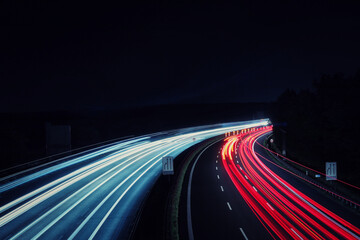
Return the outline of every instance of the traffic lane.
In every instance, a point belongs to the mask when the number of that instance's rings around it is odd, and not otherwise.
[[[171,143],[180,142],[184,142],[184,140],[189,139],[190,134],[189,136],[182,136],[179,138],[173,139],[175,138],[169,139],[161,140],[161,142],[167,142],[165,143],[173,142]],[[44,209],[41,209],[46,212],[47,211],[46,207],[47,207],[44,203],[43,205],[43,201],[37,202],[38,205],[40,205],[44,206]],[[27,213],[35,212],[34,211],[35,208],[32,207],[35,205],[31,205],[31,208],[27,210]],[[49,197],[53,197],[57,195],[52,195],[50,196],[43,196],[46,201],[47,199],[48,201]],[[201,136],[205,136],[207,134],[209,134],[209,132],[200,133],[203,135]],[[188,143],[187,145],[189,146],[195,143],[196,141],[191,142],[193,143]],[[23,201],[24,206],[29,204],[25,201]],[[5,225],[8,223],[3,222],[2,221],[1,224],[4,223]],[[52,185],[52,187],[59,183],[58,181],[55,185]],[[16,227],[16,228],[20,228],[18,224]],[[63,179],[59,182],[64,181],[64,179]],[[40,216],[36,214],[35,214],[33,215]],[[36,194],[32,196],[36,196],[37,192]],[[41,233],[39,236],[41,237]],[[62,236],[64,235],[60,235],[58,236]],[[68,188],[69,186],[65,187]],[[21,217],[17,218],[20,219]],[[214,134],[214,132],[211,133]],[[186,148],[186,146],[183,147]],[[58,190],[59,189],[55,190],[58,191]],[[61,192],[63,190],[62,188]],[[169,146],[171,145],[170,143]],[[159,150],[162,148],[158,149]],[[45,190],[40,190],[43,191]],[[159,171],[158,173],[160,173]],[[78,174],[77,172],[76,174]],[[63,191],[62,193],[64,193]],[[33,219],[35,219],[34,217]],[[177,141],[174,141],[175,140]]]
[[[52,204],[62,202],[63,198],[67,197],[74,191],[81,188],[84,185],[80,182],[78,182],[65,189],[60,193],[55,195],[56,199],[52,198],[45,201],[41,204],[36,206],[33,208],[20,218],[14,219],[14,224],[8,223],[11,225],[5,229],[13,233],[19,228],[23,228],[25,227],[38,217],[42,216],[44,209],[50,209],[54,206]],[[121,181],[123,177],[128,176],[135,171],[138,167],[142,166],[145,159],[134,160],[134,164],[125,169],[122,173],[112,179],[112,185],[110,181],[104,185],[93,194],[86,198],[82,203],[82,204],[86,203],[86,206],[91,206],[101,201],[104,194],[99,194],[99,192],[110,191]],[[50,222],[52,220],[61,213],[71,207],[74,202],[78,201],[78,199],[83,197],[84,194],[86,194],[94,188],[101,184],[104,179],[101,179],[101,181],[95,182],[91,185],[87,186],[86,190],[81,192],[70,201],[65,204],[61,207],[62,211],[54,211],[51,215],[46,217],[43,221],[46,223]],[[40,223],[34,228],[41,229],[47,226]],[[157,149],[155,153],[153,153],[146,157],[152,157],[156,154],[163,149]],[[74,214],[71,212],[72,217],[76,216],[80,216],[82,214]],[[26,222],[27,215],[29,215],[29,219]],[[92,176],[89,176],[89,182],[92,178]],[[157,170],[155,171],[159,172],[159,168],[154,170]],[[69,224],[65,220],[65,225]],[[84,178],[85,183],[88,181]],[[1,233],[5,235],[5,232]],[[70,224],[70,229],[72,226]]]
[[[142,165],[144,160],[132,157],[122,159],[116,159],[112,162],[105,162],[104,164],[93,167],[73,175],[72,178],[67,178],[61,181],[55,181],[51,188],[46,188],[44,192],[44,190],[33,194],[35,195],[27,200],[34,200],[34,196],[35,197],[39,198],[36,205],[33,201],[32,204],[34,206],[38,205],[43,202],[51,199],[51,202],[58,202],[72,194],[86,185],[87,188],[91,187],[89,185],[95,185],[99,184],[106,179],[115,172],[124,175],[119,177],[126,177],[126,173],[130,173],[135,170]],[[4,217],[4,213],[8,213],[6,211],[2,214],[1,218],[3,222]],[[23,212],[24,210],[23,206],[19,212]],[[26,203],[24,199],[23,202],[20,201],[20,203]],[[64,182],[68,179],[72,181]],[[26,207],[30,207],[28,203]]]
[[[191,199],[191,209],[193,229],[195,239],[213,239],[217,238],[222,239],[245,239],[248,237],[262,239],[270,239],[271,237],[261,223],[248,206],[230,179],[223,167],[219,151],[223,143],[222,141],[217,144],[215,144],[203,153],[199,159],[195,168],[192,182]]]
[[[0,183],[0,192],[4,192],[7,189],[13,188],[17,186],[21,185],[30,181],[33,183],[27,187],[23,187],[18,190],[23,191],[29,189],[33,189],[36,184],[35,179],[45,176],[51,173],[51,178],[57,177],[52,174],[57,174],[58,171],[62,174],[67,171],[66,167],[74,164],[74,162],[78,163],[84,161],[82,158],[89,160],[89,153],[84,156],[78,157],[75,159],[67,161],[64,163],[56,164],[58,165],[52,167],[53,163],[49,163],[51,166],[32,174],[22,177],[14,181],[12,181],[8,184],[4,183],[4,184]],[[120,144],[115,145],[110,147],[113,150],[122,148],[125,144],[128,148],[133,148],[132,146],[129,147],[129,143],[137,145],[143,140],[147,140],[144,142],[147,142],[148,138],[153,135],[158,135],[156,134],[151,134],[147,137],[145,136],[139,138],[131,139]],[[0,200],[5,199],[5,201],[10,201],[15,198],[18,191],[13,192]],[[92,154],[99,156],[100,152],[104,153],[105,152],[109,152],[109,148],[98,150],[91,154],[90,152],[91,158],[96,157]],[[204,131],[197,134],[203,136],[208,135],[214,135],[214,132]],[[177,136],[178,141],[182,138],[190,137],[190,135],[194,137],[194,133],[187,136]],[[168,140],[172,139],[174,140],[174,137],[170,137],[164,140],[170,141]],[[43,183],[44,179],[40,180],[42,181],[38,181],[38,183]],[[45,164],[44,166],[40,166],[40,169],[47,165],[49,164]],[[163,142],[163,139],[158,140]],[[195,143],[199,140],[197,140],[192,143]],[[152,140],[149,142],[153,142],[153,138]],[[83,160],[79,160],[80,157]],[[203,127],[198,129],[203,129]],[[110,154],[106,154],[109,156]],[[212,137],[208,136],[206,137]]]
[[[161,147],[167,143],[160,141],[156,142],[146,142],[131,144],[132,147],[126,148],[119,151],[111,152],[107,151],[107,154],[100,158],[98,156],[94,157],[96,161],[92,160],[76,160],[77,164],[66,163],[66,167],[63,166],[56,170],[43,170],[39,173],[28,176],[23,179],[20,179],[0,186],[2,192],[0,200],[4,201],[2,205],[6,205],[14,200],[20,198],[24,199],[24,196],[33,191],[41,189],[45,190],[44,187],[46,184],[46,188],[54,187],[58,184],[65,181],[90,169],[102,170],[103,166],[108,168],[112,167],[105,162],[112,162],[112,165],[121,164],[121,161],[126,161],[130,157],[137,155],[139,156],[149,149],[152,150],[161,149]],[[1,208],[1,214],[4,214],[3,206]],[[46,174],[41,172],[50,172],[50,174]],[[84,157],[88,158],[88,154]],[[96,171],[100,173],[102,171]],[[21,184],[20,182],[25,182]]]
[[[1,214],[0,223],[2,226],[3,216],[15,207],[19,206],[36,197],[45,196],[40,199],[44,200],[55,194],[59,193],[61,188],[61,192],[70,190],[75,188],[71,187],[75,184],[80,187],[83,182],[87,183],[101,175],[110,170],[118,167],[122,165],[126,165],[134,160],[135,155],[131,155],[127,154],[128,157],[116,155],[112,156],[102,159],[97,162],[83,167],[79,169],[74,168],[72,174],[64,175],[59,178],[52,175],[52,179],[47,182],[43,182],[43,186],[40,188],[34,189],[26,194],[20,198],[10,201],[1,207]],[[13,189],[7,191],[11,194],[18,192],[17,188]],[[64,193],[63,196],[67,196]]]
[[[240,155],[242,156],[241,162],[236,159],[234,161],[227,157],[223,158],[223,164],[227,173],[238,191],[246,201],[247,204],[256,216],[258,216],[263,225],[267,229],[274,229],[274,227],[280,230],[280,223],[272,218],[273,214],[277,215],[277,212],[271,206],[268,199],[262,193],[262,188],[257,185],[257,181],[254,182],[250,173],[245,173],[245,169],[249,169],[243,165],[246,165],[247,159],[244,155]],[[288,235],[281,230],[282,234]],[[226,149],[230,148],[227,144]],[[225,151],[228,152],[228,150]]]
[[[292,238],[299,234],[305,234],[296,227],[298,220],[292,215],[288,215],[289,210],[296,207],[290,197],[289,197],[281,191],[282,187],[275,184],[271,179],[267,177],[266,172],[262,173],[262,167],[257,165],[257,163],[245,144],[242,144],[241,150],[242,162],[245,165],[238,167],[240,168],[234,171],[235,178],[239,179],[239,186],[238,184],[239,191],[243,191],[248,197],[250,202],[256,211],[272,230],[278,235],[287,238],[291,237]],[[247,151],[249,155],[242,154]],[[242,187],[248,190],[241,190]],[[241,172],[246,171],[246,174]]]
[[[70,213],[63,217],[70,216],[71,220],[63,222],[59,218],[59,222],[69,227],[68,231],[85,217],[83,217],[86,211],[76,210],[83,208],[94,209],[105,196],[129,175],[138,169],[142,165],[142,161],[133,161],[135,163],[126,168],[121,172],[115,175],[110,180],[110,176],[115,173],[113,171],[118,171],[124,166],[118,166],[111,172],[102,177],[90,184],[86,186],[86,188],[78,192],[84,185],[88,183],[96,177],[91,175],[81,181],[75,183],[71,186],[45,200],[41,203],[36,205],[19,217],[8,223],[1,233],[1,235],[8,233],[16,234],[21,229],[23,229],[37,221],[35,225],[30,228],[25,234],[25,236],[32,236],[46,227],[50,223],[60,215],[69,209],[73,208]],[[59,206],[57,205],[70,196],[70,199],[69,199]],[[45,216],[44,215],[56,208],[56,210]],[[93,190],[97,190],[96,191],[92,193]],[[43,216],[45,217],[39,221]],[[77,193],[74,196],[73,193]],[[60,224],[55,225],[59,226]]]
[[[17,189],[13,192],[28,191],[42,185],[50,179],[58,178],[76,169],[90,164],[101,159],[115,155],[117,155],[122,152],[135,147],[138,145],[149,143],[149,141],[140,141],[138,142],[134,142],[138,140],[130,140],[100,149],[98,148],[95,150],[87,151],[83,153],[74,155],[73,159],[61,159],[28,169],[18,173],[0,179],[0,191],[7,201],[11,200],[12,195],[8,196],[6,195],[9,190]]]
[[[332,225],[334,224],[329,224],[329,221],[322,216],[323,215],[315,212],[317,211],[311,210],[310,210],[308,205],[306,204],[308,203],[306,203],[302,204],[305,210],[306,209],[307,209],[311,212],[309,212],[306,210],[304,211],[309,213],[309,217],[312,213],[313,218],[318,220],[314,223],[311,224],[319,224],[326,228],[335,234],[335,236],[339,236],[337,235],[340,234],[344,237],[346,234],[348,238],[350,235],[354,236],[351,232],[349,236],[349,232],[343,230],[343,228],[338,226]],[[312,235],[313,233],[308,232],[307,229],[305,229],[300,226],[299,226],[301,230],[307,231],[308,233]],[[292,209],[291,205],[287,204],[286,205]],[[310,197],[308,201],[313,201]],[[319,230],[321,229],[319,227],[315,227]],[[331,233],[327,233],[323,232],[326,234],[330,234]],[[329,210],[325,210],[326,213]],[[315,205],[318,203],[314,203]],[[298,213],[300,214],[299,210]],[[307,205],[306,207],[304,206]],[[335,232],[336,230],[336,234]]]
[[[273,161],[266,150],[262,147],[255,143],[254,148],[259,155],[257,155],[260,160],[270,169],[291,185],[320,204],[339,216],[344,219],[356,226],[360,227],[360,213],[351,209],[343,204],[341,202],[317,187],[305,181],[282,169],[271,163],[263,158],[264,157],[269,160]],[[259,138],[258,143],[262,144],[268,135],[266,135]]]
[[[131,185],[140,174],[132,177],[123,185],[117,189],[112,186],[106,186],[109,191],[102,195],[102,193],[96,193],[103,196],[103,199],[107,198],[106,201],[97,201],[91,204],[91,199],[87,202],[80,205],[71,212],[71,214],[67,214],[55,228],[48,231],[41,237],[44,239],[53,239],[55,238],[65,231],[64,238],[74,237],[76,239],[89,239],[92,234],[98,238],[105,239],[113,239],[120,235],[121,231],[123,236],[128,236],[129,231],[128,227],[132,221],[129,221],[135,217],[136,210],[145,194],[149,184],[149,176],[144,176],[144,182],[137,182],[133,187]],[[123,194],[129,187],[131,187],[131,191],[129,191],[125,194]],[[73,216],[80,216],[77,219]],[[99,228],[97,233],[97,228]]]
[[[161,168],[161,158],[155,158],[139,176],[135,175],[126,182],[127,188],[125,189],[120,189],[111,196],[97,212],[87,221],[85,226],[82,226],[85,231],[82,234],[80,230],[80,237],[76,234],[70,237],[76,236],[77,239],[82,239],[81,235],[85,234],[87,238],[97,236],[108,238],[112,238],[118,234],[120,229],[122,233],[122,236],[126,237],[130,233],[132,222],[133,222],[139,205],[150,186],[158,175],[154,172],[159,172]],[[177,155],[181,152],[181,146],[185,146],[183,143],[172,148],[165,150],[165,152]],[[132,198],[130,202],[126,203],[126,198]],[[135,182],[137,185],[132,186]],[[137,181],[141,178],[141,181]],[[99,224],[100,218],[101,222]]]

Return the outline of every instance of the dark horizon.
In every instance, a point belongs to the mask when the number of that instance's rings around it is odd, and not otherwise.
[[[353,76],[359,69],[360,43],[360,18],[358,14],[360,2],[348,1],[326,3],[319,1],[292,1],[288,3],[257,1],[245,1],[234,3],[185,4],[167,3],[150,4],[137,2],[112,4],[48,3],[41,2],[29,3],[18,1],[1,3],[0,16],[2,29],[0,67],[1,88],[0,93],[0,112],[71,111],[121,109],[171,104],[220,103],[235,102],[273,102],[287,88],[296,90],[312,88],[312,82],[325,74],[343,73],[347,76]]]

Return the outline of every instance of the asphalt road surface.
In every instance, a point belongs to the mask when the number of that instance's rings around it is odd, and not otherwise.
[[[116,144],[75,156],[64,161],[58,161],[40,166],[33,167],[29,166],[28,170],[0,179],[0,239],[112,239],[116,238],[127,239],[130,233],[140,205],[162,171],[162,165],[161,161],[163,156],[176,156],[189,147],[201,141],[227,132],[255,126],[261,126],[269,124],[267,120],[253,121],[213,125],[170,131],[124,140]]]
[[[262,143],[272,129],[260,129],[229,137],[227,139],[212,146],[202,153],[197,162],[193,173],[191,187],[191,212],[190,219],[193,231],[189,235],[189,239],[317,239],[360,239],[360,218],[358,213],[343,205],[338,201],[301,179],[271,163],[271,158],[264,148],[255,142]]]

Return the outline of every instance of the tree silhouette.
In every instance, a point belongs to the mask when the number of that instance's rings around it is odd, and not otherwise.
[[[278,139],[280,136],[280,128],[284,128],[287,133],[287,145],[289,154],[306,164],[320,171],[324,171],[325,162],[335,161],[338,162],[338,177],[360,185],[360,149],[358,145],[360,106],[359,108],[360,92],[360,71],[353,77],[346,77],[342,74],[328,75],[324,75],[318,80],[313,82],[314,90],[303,90],[298,93],[292,90],[288,89],[278,98],[273,113],[273,121],[275,124],[275,134]],[[276,122],[287,122],[286,127],[276,127]]]

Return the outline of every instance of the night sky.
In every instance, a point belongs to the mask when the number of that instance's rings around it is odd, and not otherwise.
[[[318,79],[325,73],[331,74],[341,72],[349,76],[354,75],[360,66],[360,1],[309,1],[291,0],[287,1],[239,1],[231,3],[211,3],[207,1],[196,4],[179,3],[164,1],[143,3],[134,1],[125,4],[79,3],[56,1],[0,1],[0,25],[1,29],[0,48],[0,111],[36,111],[120,109],[148,105],[194,103],[249,102],[272,102],[287,88],[299,89],[310,88],[313,80]]]

